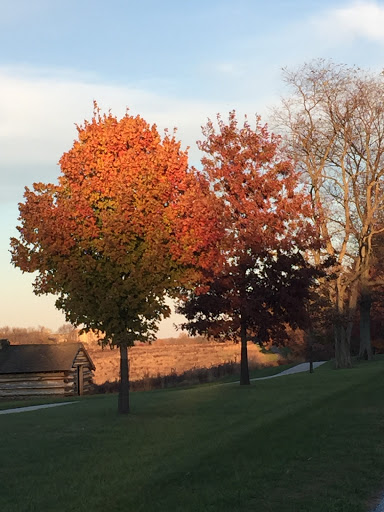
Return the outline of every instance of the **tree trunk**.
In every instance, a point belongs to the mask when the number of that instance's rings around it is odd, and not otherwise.
[[[129,369],[128,352],[128,348],[127,343],[120,343],[120,382],[118,402],[118,412],[121,414],[125,414],[129,413]]]
[[[314,373],[313,362],[313,339],[312,332],[309,332],[307,336],[307,340],[308,356],[310,369],[309,370],[310,373]]]
[[[350,350],[350,342],[357,304],[358,294],[358,288],[357,283],[350,283],[348,293],[349,296],[347,300],[346,295],[347,288],[342,283],[340,277],[337,281],[337,299],[336,303],[337,311],[337,317],[334,326],[335,348],[335,365],[337,369],[342,369],[351,368],[352,364]]]
[[[360,339],[359,358],[362,359],[371,360],[372,358],[371,331],[370,333],[370,317],[371,305],[372,301],[370,292],[364,287],[361,292],[360,303]]]
[[[349,327],[344,325],[342,321],[336,321],[334,328],[335,344],[335,364],[337,369],[351,368],[352,366],[350,351],[350,338]]]
[[[247,339],[247,331],[245,322],[241,321],[241,353],[240,376],[240,385],[250,385],[249,372],[248,362]]]

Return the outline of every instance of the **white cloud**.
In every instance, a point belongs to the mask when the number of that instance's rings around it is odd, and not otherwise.
[[[3,165],[12,162],[26,163],[31,161],[50,163],[56,163],[62,152],[69,148],[76,136],[75,123],[81,124],[85,118],[90,118],[92,114],[93,100],[97,100],[102,109],[110,109],[118,116],[123,115],[128,106],[133,114],[140,114],[150,123],[156,122],[160,129],[178,127],[179,136],[186,145],[193,145],[195,140],[200,137],[201,132],[200,127],[208,117],[220,111],[226,111],[229,107],[223,103],[216,103],[193,100],[185,100],[155,93],[135,87],[110,85],[86,79],[80,75],[71,75],[59,73],[47,77],[44,73],[39,76],[34,73],[27,74],[18,70],[0,69],[0,143]],[[20,151],[16,152],[14,145],[20,143]]]
[[[360,38],[375,42],[384,43],[384,3],[375,1],[356,1],[348,5],[330,9],[312,21],[312,23],[318,31],[324,36],[336,41],[345,40],[351,41]]]
[[[76,134],[74,124],[91,117],[93,105],[93,99],[97,100],[102,109],[110,109],[118,115],[122,115],[127,107],[132,108],[132,113],[140,113],[150,122],[157,120],[160,125],[173,122],[179,112],[187,121],[192,115],[195,119],[199,110],[188,105],[183,108],[175,102],[170,103],[169,98],[163,98],[153,93],[133,87],[120,87],[92,82],[76,74],[71,77],[61,73],[45,76],[28,75],[18,71],[0,70],[0,133],[2,148],[2,161],[29,161],[33,160],[43,162],[56,162],[59,155],[70,146]],[[28,142],[29,147],[15,155],[13,148],[7,146],[10,141],[21,141]]]
[[[1,156],[0,171],[3,182],[3,191],[16,190],[22,191],[25,185],[29,186],[35,181],[54,181],[59,172],[56,166],[61,154],[70,148],[77,135],[75,123],[81,124],[92,116],[93,100],[96,99],[102,110],[110,110],[118,116],[122,116],[128,106],[133,114],[140,114],[150,123],[156,123],[160,131],[166,128],[178,128],[177,136],[182,142],[182,147],[190,146],[190,162],[197,166],[201,157],[195,142],[202,137],[201,126],[206,123],[207,117],[214,118],[218,111],[224,115],[235,107],[239,114],[247,113],[251,115],[257,110],[253,101],[233,104],[175,97],[136,86],[122,86],[102,83],[93,76],[62,70],[57,71],[14,68],[0,68],[0,152]]]

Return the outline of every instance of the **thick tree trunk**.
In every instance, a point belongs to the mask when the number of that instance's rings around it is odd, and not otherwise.
[[[371,331],[370,330],[370,317],[371,305],[372,301],[370,292],[366,289],[361,290],[360,305],[360,339],[359,358],[369,360],[373,359],[372,358]]]
[[[128,352],[128,348],[126,343],[120,343],[120,382],[118,402],[118,412],[121,414],[125,414],[129,413],[129,369]]]
[[[358,288],[357,283],[351,283],[349,286],[348,295],[348,299],[346,298],[347,288],[339,278],[337,282],[337,300],[336,304],[337,310],[337,317],[334,326],[335,348],[335,365],[337,369],[342,369],[351,368],[352,364],[350,350],[350,342],[357,304],[358,292]]]
[[[335,364],[337,369],[349,368],[353,367],[352,366],[350,351],[350,339],[349,326],[346,327],[341,321],[336,322],[334,327],[335,345]]]
[[[242,320],[241,325],[241,352],[240,375],[240,385],[250,385],[249,372],[248,362],[247,339],[247,331],[245,323]]]

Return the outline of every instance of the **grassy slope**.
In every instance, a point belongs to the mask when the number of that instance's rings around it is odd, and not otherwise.
[[[187,511],[334,512],[356,512],[366,510],[366,501],[383,482],[384,468],[384,360],[361,365],[351,370],[335,371],[326,365],[312,374],[302,374],[257,382],[250,387],[230,386],[213,386],[133,394],[132,399],[132,415],[125,417],[117,417],[115,396],[93,397],[65,407],[0,417],[0,508],[1,512],[66,511],[126,511],[130,512]]]

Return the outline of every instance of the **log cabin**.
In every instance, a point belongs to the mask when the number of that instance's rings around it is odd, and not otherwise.
[[[11,345],[9,341],[2,339],[0,343],[0,398],[13,398],[39,396],[65,396],[82,395],[90,392],[92,387],[93,372],[96,368],[82,343]]]

